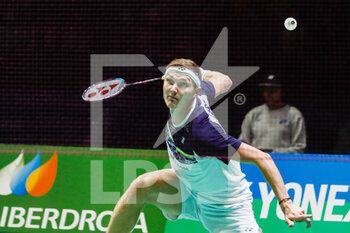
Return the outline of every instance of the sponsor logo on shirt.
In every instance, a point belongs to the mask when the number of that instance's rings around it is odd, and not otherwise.
[[[289,121],[287,119],[284,119],[280,120],[279,124],[285,124]]]

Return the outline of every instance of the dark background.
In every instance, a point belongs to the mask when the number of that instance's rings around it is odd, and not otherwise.
[[[261,94],[256,86],[267,72],[280,72],[289,86],[288,101],[303,112],[306,122],[308,141],[307,153],[332,153],[340,130],[350,120],[349,41],[349,1],[334,0],[330,1],[252,1],[246,0],[232,1],[199,1],[133,1],[17,1],[0,2],[0,102],[0,143],[59,145],[68,146],[90,146],[90,104],[82,101],[81,94],[90,83],[90,54],[145,54],[156,66],[152,68],[138,68],[105,67],[104,78],[123,76],[128,82],[160,76],[157,66],[165,65],[174,58],[191,58],[200,65],[222,29],[227,26],[229,37],[229,66],[260,66],[260,70],[228,95],[229,105],[230,134],[237,137],[240,132],[240,125],[246,112],[263,102]],[[104,102],[104,146],[122,148],[152,148],[167,119],[168,113],[162,100],[161,81],[150,84],[131,87],[118,96]],[[289,32],[283,26],[284,19],[291,16],[297,19],[298,25],[296,30]],[[234,105],[233,96],[239,92],[246,95],[247,101],[243,106]]]

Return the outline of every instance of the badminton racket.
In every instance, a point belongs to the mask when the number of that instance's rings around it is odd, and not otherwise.
[[[127,84],[124,79],[120,78],[116,78],[116,79],[107,80],[94,84],[90,86],[83,92],[82,97],[84,101],[92,102],[99,101],[113,97],[119,94],[120,93],[128,86],[143,84],[162,79],[160,78],[155,78],[136,82]]]

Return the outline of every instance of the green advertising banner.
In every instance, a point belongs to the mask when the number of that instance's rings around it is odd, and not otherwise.
[[[23,165],[12,170],[18,170],[33,162],[40,151],[40,168],[45,166],[53,157],[57,150],[57,172],[53,185],[47,193],[41,196],[34,196],[29,192],[25,194],[12,193],[0,195],[0,232],[105,232],[113,209],[118,199],[129,185],[132,179],[143,173],[164,167],[168,162],[165,151],[129,150],[107,150],[92,152],[87,148],[69,148],[14,146],[1,145],[0,173],[1,193],[3,192],[5,183],[13,178],[13,174],[5,174],[4,170],[10,171],[9,166],[14,162],[21,163],[17,159],[21,156],[19,151],[23,150]],[[160,210],[148,205],[141,214],[134,232],[164,232],[166,221]]]
[[[154,150],[108,149],[98,151],[92,151],[88,148],[9,145],[0,145],[0,232],[105,232],[115,204],[129,185],[137,176],[146,172],[169,167],[169,163],[166,151]],[[329,232],[346,233],[350,228],[350,215],[349,180],[342,176],[349,173],[349,163],[345,161],[278,160],[277,157],[276,162],[284,177],[293,200],[314,215],[313,225],[311,229],[306,229],[304,224],[297,224],[292,230],[285,224],[277,207],[277,202],[266,182],[255,166],[242,164],[242,168],[251,184],[254,200],[253,206],[258,223],[265,233],[282,232],[303,232],[316,233]],[[171,233],[180,232],[207,232],[200,222],[181,220],[173,222],[166,220],[159,209],[152,206],[147,206],[140,215],[139,220],[133,232]],[[327,174],[323,171],[327,167]]]

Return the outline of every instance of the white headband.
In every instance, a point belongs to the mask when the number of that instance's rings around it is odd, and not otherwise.
[[[166,71],[164,75],[164,77],[169,73],[167,72],[174,71],[180,73],[186,74],[188,76],[193,80],[197,87],[200,87],[200,82],[201,84],[200,78],[191,70],[183,66],[170,66]]]

